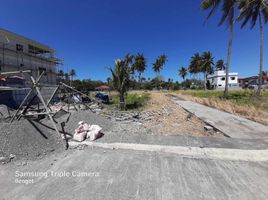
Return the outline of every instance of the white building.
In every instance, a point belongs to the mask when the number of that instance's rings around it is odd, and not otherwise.
[[[224,89],[225,87],[225,83],[226,75],[225,71],[215,71],[214,74],[208,76],[207,80],[209,81],[211,86],[215,89]],[[229,87],[231,88],[235,88],[239,87],[238,80],[238,73],[236,72],[234,73],[229,73]]]

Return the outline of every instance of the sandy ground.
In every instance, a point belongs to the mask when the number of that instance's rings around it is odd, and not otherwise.
[[[221,133],[214,131],[208,132],[204,130],[204,126],[206,126],[206,124],[195,116],[189,113],[180,107],[176,104],[168,97],[164,93],[158,92],[151,92],[151,99],[145,108],[142,114],[147,114],[151,116],[152,120],[144,122],[144,126],[148,129],[150,129],[153,133],[157,133],[167,135],[184,135],[199,136],[203,136],[224,137]]]

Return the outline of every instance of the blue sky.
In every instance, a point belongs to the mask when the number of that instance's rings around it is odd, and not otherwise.
[[[164,53],[168,56],[168,62],[161,74],[167,79],[182,80],[178,75],[178,69],[182,66],[188,66],[190,58],[194,53],[210,50],[213,54],[216,60],[222,58],[226,60],[229,32],[226,26],[218,27],[219,13],[214,16],[204,25],[206,14],[199,9],[200,0],[75,0],[22,0],[10,0],[1,2],[0,26],[9,30],[41,42],[57,50],[57,56],[64,59],[65,69],[75,68],[77,74],[77,78],[84,79],[88,78],[93,79],[104,80],[111,75],[105,67],[113,66],[115,58],[121,58],[127,53],[143,52],[148,62],[148,70],[144,73],[145,77],[155,77],[151,68],[152,64],[157,56]],[[239,72],[240,77],[258,74],[259,58],[259,30],[257,25],[252,31],[247,27],[241,30],[238,23],[235,30],[231,68],[231,72]],[[268,70],[268,59],[267,55],[268,37],[265,37],[265,62],[265,69]],[[268,30],[265,25],[265,36]]]

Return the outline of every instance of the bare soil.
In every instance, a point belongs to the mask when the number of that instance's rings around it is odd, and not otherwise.
[[[207,125],[203,121],[186,111],[174,102],[168,97],[164,93],[158,92],[151,92],[151,98],[149,102],[142,113],[143,115],[147,115],[153,119],[144,122],[144,126],[152,132],[156,134],[171,135],[180,135],[201,136],[224,137],[223,134],[215,130],[211,131],[206,131],[203,127]]]

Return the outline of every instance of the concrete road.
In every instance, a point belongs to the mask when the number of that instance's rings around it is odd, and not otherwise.
[[[228,136],[233,138],[254,139],[260,139],[268,138],[268,127],[263,125],[243,118],[232,114],[228,113],[212,108],[196,103],[190,101],[178,100],[175,96],[173,99],[178,105],[182,107],[186,110],[194,114],[201,119],[221,131]]]
[[[166,153],[140,151],[103,149],[94,147],[81,150],[74,150],[55,155],[39,161],[30,162],[27,166],[17,166],[18,163],[0,166],[0,199],[16,199],[23,200],[40,199],[58,200],[79,199],[146,199],[186,199],[193,200],[208,199],[222,200],[230,199],[243,200],[252,199],[264,200],[268,199],[268,162],[249,162],[188,158],[177,155]],[[15,181],[22,182],[22,179],[26,179],[29,183],[15,183]],[[29,173],[36,173],[35,175]]]

